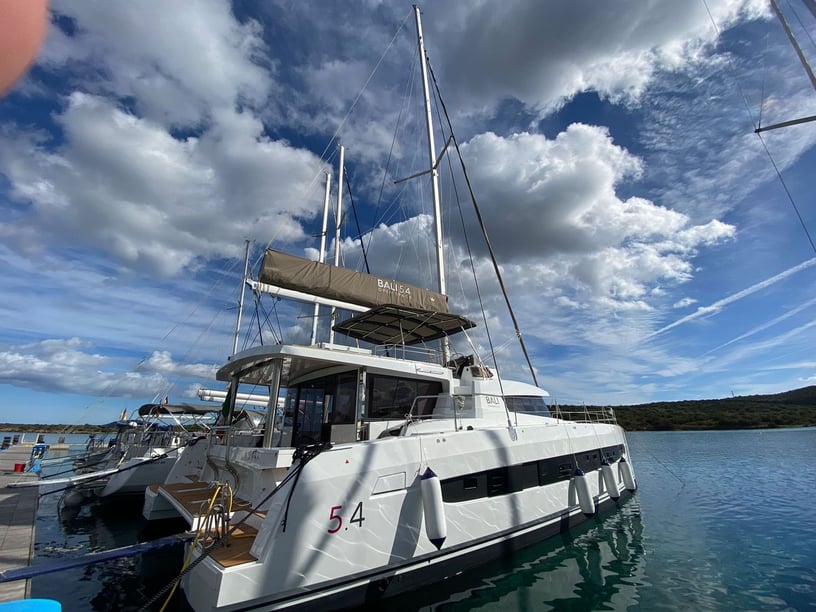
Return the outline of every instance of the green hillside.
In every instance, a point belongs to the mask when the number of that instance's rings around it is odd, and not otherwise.
[[[619,424],[627,430],[712,430],[816,426],[816,385],[772,395],[760,395],[744,396],[721,399],[666,402],[614,407]]]

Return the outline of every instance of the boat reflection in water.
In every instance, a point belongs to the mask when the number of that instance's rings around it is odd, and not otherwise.
[[[430,586],[408,596],[398,597],[388,602],[391,610],[433,610],[438,611],[461,610],[575,610],[626,609],[637,605],[640,600],[638,589],[647,585],[645,574],[643,525],[637,497],[622,502],[619,510],[593,519],[561,535],[523,550],[506,559],[468,569],[449,579]]]

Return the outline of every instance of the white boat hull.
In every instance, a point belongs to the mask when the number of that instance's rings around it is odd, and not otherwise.
[[[167,449],[156,449],[149,455],[131,458],[125,461],[118,467],[118,471],[111,476],[104,487],[97,494],[102,497],[133,495],[143,495],[146,487],[154,483],[160,483],[164,481],[183,450],[182,447],[168,452],[167,456],[159,458]]]
[[[484,561],[555,534],[585,519],[571,477],[575,465],[565,474],[544,474],[559,462],[570,463],[574,457],[585,472],[590,494],[600,508],[615,504],[604,487],[600,449],[617,449],[617,459],[626,451],[623,433],[618,426],[580,423],[558,423],[548,419],[548,425],[519,426],[514,432],[501,428],[388,438],[324,451],[304,467],[287,507],[290,483],[272,499],[251,550],[253,561],[226,567],[211,558],[204,559],[182,580],[186,597],[195,610],[265,609],[270,610],[309,605],[347,607],[379,599],[455,573],[475,561]],[[439,551],[426,535],[419,477],[429,465],[438,474],[447,498],[443,502],[448,537]]]
[[[208,574],[210,582],[196,583],[194,594],[186,593],[187,599],[195,609],[228,610],[319,610],[323,612],[338,610],[370,609],[376,603],[459,574],[467,568],[510,556],[520,550],[555,536],[592,519],[578,510],[566,514],[558,513],[508,533],[503,533],[465,548],[444,550],[433,558],[418,559],[414,562],[345,580],[328,581],[320,587],[306,593],[295,590],[283,597],[258,601],[235,607],[207,607],[211,601],[217,601],[219,576],[215,571]],[[599,504],[598,512],[603,513],[621,505],[632,493],[624,489],[618,502],[605,497]],[[388,601],[382,601],[383,609],[387,609]],[[202,607],[192,601],[200,600]]]
[[[178,509],[165,497],[158,493],[158,485],[163,484],[191,483],[199,480],[207,463],[207,456],[211,442],[206,438],[201,438],[185,449],[163,479],[152,481],[149,486],[143,489],[145,495],[142,513],[145,520],[150,521],[182,517]]]

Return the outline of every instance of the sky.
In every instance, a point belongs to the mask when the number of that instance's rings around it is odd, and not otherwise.
[[[250,244],[250,270],[256,272],[264,247],[317,258],[327,171],[335,206],[339,142],[345,146],[346,183],[340,245],[343,266],[363,270],[362,244],[372,273],[435,288],[430,182],[427,176],[393,183],[428,168],[412,5],[370,0],[331,2],[190,0],[170,11],[162,0],[130,3],[52,0],[48,35],[33,68],[0,101],[0,423],[103,423],[156,399],[195,402],[198,387],[222,389],[214,374],[232,352],[246,241]],[[816,210],[812,169],[816,163],[816,122],[755,134],[755,127],[816,114],[816,94],[784,31],[765,0],[621,1],[436,1],[420,7],[428,58],[539,384],[562,404],[618,405],[774,393],[816,384]],[[504,377],[532,381],[485,246],[453,143],[439,160],[449,306],[477,322],[469,337],[480,356]],[[264,341],[309,342],[311,306],[262,298],[260,305],[247,293],[238,348]],[[799,0],[779,1],[806,56],[815,58],[816,19]],[[435,149],[440,152],[448,136],[438,130]],[[319,317],[324,342],[328,317]],[[334,231],[326,241],[333,260]]]

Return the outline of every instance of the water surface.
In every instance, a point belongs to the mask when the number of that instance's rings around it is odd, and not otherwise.
[[[816,610],[816,519],[809,496],[815,485],[816,428],[806,429],[712,432],[637,432],[627,435],[640,491],[614,512],[592,520],[572,532],[522,551],[511,559],[465,570],[460,575],[390,602],[388,610],[485,611],[600,610]],[[164,549],[141,555],[33,579],[31,596],[59,599],[67,611],[139,609],[177,573],[181,565],[181,549]],[[139,535],[139,505],[91,506],[69,512],[59,510],[58,495],[43,497],[38,515],[35,563],[135,543]],[[182,598],[175,597],[166,610],[189,610]]]

